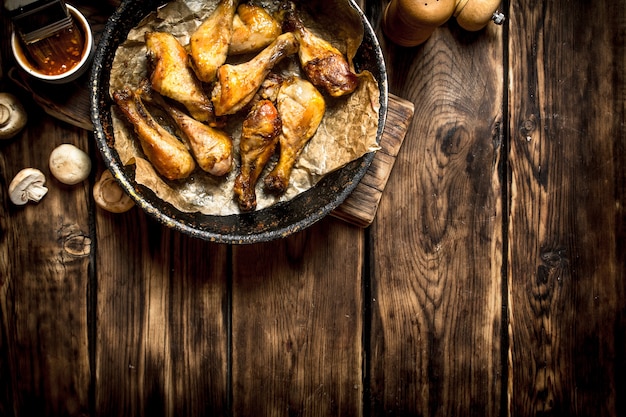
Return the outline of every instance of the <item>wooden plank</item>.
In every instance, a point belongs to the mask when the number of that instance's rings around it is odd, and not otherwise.
[[[371,227],[371,245],[377,259],[372,263],[370,361],[371,416],[398,415],[448,416],[453,415],[499,416],[502,410],[500,399],[503,364],[501,358],[502,284],[502,185],[498,170],[501,153],[502,134],[501,130],[504,87],[502,65],[502,29],[493,25],[478,33],[467,33],[451,22],[437,29],[427,43],[415,48],[401,48],[385,42],[392,92],[415,103],[415,114],[380,203],[377,217]]]
[[[98,261],[97,327],[95,405],[99,415],[149,416],[226,415],[228,406],[228,316],[227,295],[228,259],[226,246],[212,244],[182,235],[155,223],[137,207],[126,214],[115,215],[99,210],[97,214]]]
[[[616,416],[625,414],[626,320],[624,309],[626,270],[624,220],[626,198],[625,131],[625,55],[626,13],[623,2],[601,3],[555,1],[547,3],[521,1],[512,3],[510,30],[511,118],[511,215],[509,252],[510,324],[511,340],[510,411],[512,415]]]
[[[89,271],[93,240],[89,222],[89,181],[67,187],[51,177],[47,164],[49,153],[61,143],[68,142],[87,150],[88,146],[87,132],[64,125],[44,115],[24,100],[30,116],[29,127],[16,137],[4,143],[0,153],[2,178],[0,214],[2,235],[0,242],[0,375],[1,381],[0,414],[8,416],[49,416],[89,414],[89,390],[91,375],[88,350],[87,293],[89,286]],[[11,204],[7,191],[8,183],[19,170],[26,167],[39,168],[47,177],[48,192],[39,203],[19,207]]]
[[[233,248],[233,312],[232,316],[233,362],[232,376],[234,416],[281,416],[300,415],[319,416],[340,415],[357,417],[362,415],[362,316],[361,275],[363,271],[364,240],[363,230],[331,218],[327,218],[310,228],[284,239],[264,244]]]

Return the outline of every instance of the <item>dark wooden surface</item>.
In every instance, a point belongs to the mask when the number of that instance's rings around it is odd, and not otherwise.
[[[191,238],[161,226],[137,208],[123,214],[106,213],[93,204],[91,189],[102,163],[90,133],[46,115],[30,96],[6,78],[12,62],[6,43],[8,28],[3,19],[2,90],[17,93],[30,112],[28,128],[16,138],[0,143],[0,416],[621,416],[626,414],[626,224],[624,214],[626,199],[626,9],[623,2],[549,1],[504,1],[505,24],[474,33],[464,32],[452,19],[419,48],[399,48],[380,37],[386,56],[391,92],[415,104],[415,112],[372,225],[364,230],[331,216],[287,239],[250,246],[218,245]],[[22,167],[38,167],[48,174],[47,158],[54,146],[69,142],[89,151],[95,166],[91,178],[76,186],[63,186],[48,175],[49,194],[38,204],[16,208],[8,199],[7,184]],[[385,1],[360,2],[378,32]]]

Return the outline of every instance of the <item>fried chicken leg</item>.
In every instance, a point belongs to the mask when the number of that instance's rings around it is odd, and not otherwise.
[[[204,20],[191,36],[189,46],[192,66],[196,74],[201,81],[208,83],[214,81],[217,69],[226,61],[229,47],[231,41],[233,25],[233,19],[237,8],[238,0],[220,0],[216,8],[206,20]]]
[[[267,189],[273,192],[282,193],[287,189],[291,173],[296,162],[305,146],[317,130],[325,112],[325,102],[323,96],[310,82],[298,77],[294,77],[284,82],[279,91],[277,100],[279,113],[282,120],[282,132],[279,137],[280,153],[278,163],[270,173],[265,177],[264,182]]]
[[[358,77],[354,74],[342,53],[326,40],[316,35],[304,26],[293,7],[284,13],[283,32],[293,32],[299,43],[299,49],[298,54],[303,71],[311,82],[316,86],[324,90],[332,96],[337,97],[345,95],[354,91],[358,84]]]
[[[218,69],[217,81],[214,87],[211,98],[213,102],[215,113],[218,116],[233,114],[245,107],[253,98],[266,77],[274,66],[283,58],[297,52],[298,44],[292,33],[284,33],[278,37],[255,57],[248,61],[237,65],[225,64]]]
[[[238,205],[242,211],[252,211],[257,207],[255,187],[260,174],[275,151],[282,125],[280,117],[276,108],[270,100],[258,100],[252,108],[243,123],[240,145],[240,156],[241,160],[240,171],[235,180],[234,189]]]
[[[158,173],[170,180],[182,179],[188,177],[195,168],[195,161],[183,143],[161,126],[150,114],[144,105],[140,96],[130,89],[126,88],[112,94],[115,101],[124,115],[133,126],[145,155]]]
[[[163,32],[149,32],[144,35],[152,67],[150,77],[151,85],[153,89],[163,95],[183,104],[194,118],[200,121],[208,121],[213,119],[213,107],[209,97],[203,90],[201,84],[188,65],[188,56],[186,50],[173,35]]]
[[[230,136],[225,132],[219,129],[214,128],[196,120],[177,108],[167,103],[161,97],[155,101],[168,113],[185,136],[188,145],[199,167],[203,170],[215,176],[222,176],[231,171],[233,159],[232,152],[233,145]]]
[[[229,53],[234,55],[254,52],[258,51],[267,46],[282,33],[281,27],[277,20],[272,17],[265,9],[259,6],[248,4],[240,4],[238,8],[233,20],[233,29],[231,42],[229,48]]]

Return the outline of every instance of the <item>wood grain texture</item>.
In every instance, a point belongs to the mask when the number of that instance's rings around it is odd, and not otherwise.
[[[88,133],[47,116],[28,93],[11,82],[6,71],[12,64],[6,43],[9,26],[0,25],[1,90],[17,93],[31,115],[27,128],[14,139],[0,142],[0,417],[50,416],[425,416],[626,416],[626,86],[626,12],[622,1],[504,2],[507,24],[474,33],[463,32],[452,19],[419,48],[398,48],[380,36],[388,67],[391,93],[415,104],[415,113],[392,169],[371,228],[360,228],[330,216],[287,239],[250,246],[217,245],[184,236],[161,225],[137,208],[118,216],[93,205],[90,192],[103,164]],[[63,186],[49,177],[50,191],[41,203],[18,208],[8,201],[7,185],[18,170],[31,165],[47,172],[48,152],[64,141],[88,149],[95,167],[91,178],[76,186]],[[387,1],[359,1],[379,33],[380,19]]]
[[[361,376],[362,364],[362,300],[361,291],[364,249],[363,230],[328,217],[311,228],[282,240],[267,244],[233,248],[233,311],[232,325],[233,343],[233,416],[261,415],[266,416],[362,416],[363,385]]]
[[[106,212],[98,212],[98,269],[97,320],[96,395],[95,402],[98,415],[140,415],[161,416],[222,415],[226,414],[229,391],[227,382],[228,362],[228,310],[227,295],[228,257],[225,245],[214,245],[173,232],[148,218],[136,208],[120,217]],[[136,238],[121,240],[126,244],[120,245],[119,235],[129,233]]]
[[[501,413],[500,393],[503,370],[500,339],[502,316],[502,185],[498,165],[502,154],[503,66],[501,29],[493,26],[477,34],[465,33],[451,22],[438,29],[425,44],[416,48],[401,48],[386,44],[391,92],[415,102],[415,115],[380,204],[377,217],[372,226],[371,245],[376,256],[372,264],[371,312],[371,415],[433,416],[468,415],[495,416]]]
[[[511,221],[509,229],[510,346],[511,366],[510,397],[512,415],[618,416],[626,413],[623,396],[626,391],[623,360],[614,362],[625,353],[624,223],[625,133],[624,55],[625,11],[623,3],[599,4],[580,1],[556,1],[548,3],[512,2],[510,32],[511,104]]]
[[[29,108],[31,118],[41,118],[41,123],[3,145],[1,153],[2,185],[0,216],[2,223],[0,246],[0,372],[2,380],[0,415],[36,415],[40,416],[77,415],[89,412],[89,387],[91,372],[88,360],[88,331],[86,295],[92,243],[89,221],[89,185],[87,181],[72,187],[65,186],[52,177],[47,166],[48,155],[55,147],[67,141],[83,149],[88,149],[87,133],[66,125],[62,126],[33,108]],[[26,166],[40,169],[47,177],[48,194],[38,203],[17,207],[10,202],[7,191],[8,183],[18,171]]]

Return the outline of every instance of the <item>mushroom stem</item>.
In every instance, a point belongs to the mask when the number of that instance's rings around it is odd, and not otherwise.
[[[23,191],[23,195],[22,199],[25,200],[36,202],[40,201],[43,197],[48,191],[48,188],[40,184],[32,184],[30,187]]]

